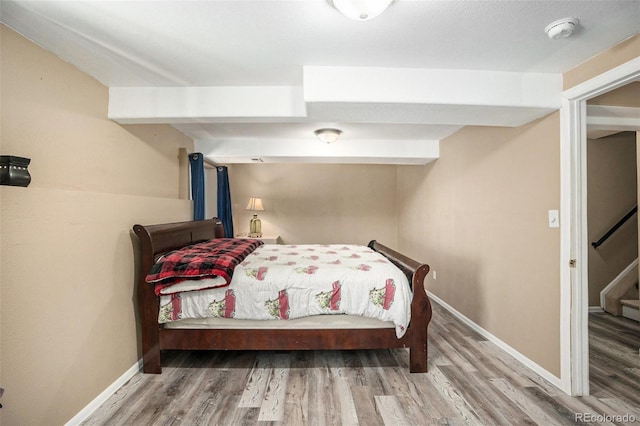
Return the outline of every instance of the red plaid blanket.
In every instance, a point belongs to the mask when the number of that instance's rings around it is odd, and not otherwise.
[[[155,291],[158,295],[161,289],[188,279],[193,280],[218,276],[223,277],[227,283],[220,286],[229,285],[234,269],[244,258],[258,247],[264,243],[260,240],[227,238],[214,239],[169,252],[157,260],[146,277],[147,282],[156,284]]]

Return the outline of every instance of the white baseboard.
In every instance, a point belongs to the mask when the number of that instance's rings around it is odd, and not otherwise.
[[[85,420],[105,402],[118,390],[137,373],[142,369],[142,359],[140,359],[122,375],[79,412],[64,425],[67,426],[73,426],[78,425]]]
[[[516,350],[468,318],[451,306],[438,297],[427,291],[428,296],[443,307],[453,315],[476,332],[512,356],[522,364],[564,392],[561,386],[561,380],[557,377]]]
[[[598,306],[589,306],[588,311],[590,313],[600,313],[604,312],[604,309],[602,307]]]

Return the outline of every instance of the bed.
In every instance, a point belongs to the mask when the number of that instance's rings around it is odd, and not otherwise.
[[[409,364],[411,373],[427,372],[427,330],[432,314],[431,306],[424,287],[424,280],[429,271],[429,266],[415,261],[373,240],[368,244],[369,248],[391,262],[407,279],[410,286],[410,312],[406,329],[401,333],[387,322],[344,315],[319,315],[320,322],[302,318],[252,322],[239,319],[216,318],[212,324],[203,322],[181,326],[181,321],[159,323],[161,297],[147,280],[149,272],[165,254],[184,247],[224,238],[222,223],[216,218],[205,220],[144,226],[136,225],[132,228],[138,238],[140,254],[136,274],[137,290],[137,304],[141,328],[141,344],[144,373],[161,374],[161,354],[163,350],[344,350],[398,348],[409,348]],[[243,324],[261,324],[256,327]]]

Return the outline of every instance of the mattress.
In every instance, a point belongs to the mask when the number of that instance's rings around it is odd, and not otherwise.
[[[373,319],[373,328],[378,328],[381,321],[394,323],[397,337],[403,337],[409,322],[412,293],[407,278],[398,268],[382,255],[365,246],[349,245],[263,245],[251,253],[236,267],[229,286],[161,295],[159,322],[166,324],[180,322],[180,327],[194,327],[181,320],[194,319],[196,328],[202,327],[200,320],[211,318],[224,320],[223,324],[233,324],[227,320],[241,321],[231,326],[225,325],[221,327],[274,328],[282,325],[264,325],[271,323],[286,323],[293,328],[327,328],[329,323],[338,322],[337,328],[352,328],[364,318]],[[320,325],[306,325],[309,317],[319,317]],[[206,280],[200,280],[206,287],[210,287]],[[327,318],[336,316],[337,320]],[[366,327],[358,324],[357,328]]]

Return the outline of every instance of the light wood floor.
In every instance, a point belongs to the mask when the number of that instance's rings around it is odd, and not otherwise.
[[[602,314],[591,314],[591,396],[576,398],[569,397],[471,330],[434,302],[434,313],[429,332],[429,373],[412,375],[408,371],[408,354],[406,350],[281,352],[172,352],[166,354],[162,376],[138,374],[116,393],[83,424],[90,425],[393,425],[466,424],[499,425],[529,424],[550,425],[583,424],[625,424],[622,418],[599,419],[595,416],[632,416],[640,424],[640,327],[633,321]]]

